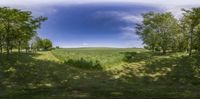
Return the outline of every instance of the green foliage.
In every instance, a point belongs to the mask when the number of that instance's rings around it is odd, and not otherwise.
[[[138,24],[137,23],[136,30],[137,34],[141,37],[143,41],[146,46],[146,48],[150,49],[154,51],[158,51],[162,50],[164,54],[167,51],[171,51],[175,52],[180,51],[184,51],[188,50],[189,51],[189,55],[191,55],[193,49],[194,50],[200,50],[199,42],[200,36],[199,37],[200,15],[200,8],[193,8],[190,10],[184,10],[183,17],[180,18],[180,20],[175,19],[173,15],[170,12],[160,13],[149,12],[149,13],[142,14],[143,18],[143,19],[142,23]]]
[[[154,51],[157,49],[155,48],[161,48],[164,54],[165,52],[166,54],[166,50],[171,49],[169,48],[173,47],[176,42],[176,35],[180,34],[179,31],[179,26],[176,19],[174,18],[172,14],[167,12],[168,13],[160,13],[148,12],[150,13],[143,14],[143,21],[142,23],[137,25],[136,30],[137,30],[137,34],[141,37],[145,44],[148,46]]]
[[[99,98],[121,98],[140,97],[144,98],[148,97],[155,98],[200,98],[200,84],[200,58],[198,53],[190,57],[188,57],[186,53],[181,52],[177,53],[167,53],[164,55],[149,52],[148,50],[142,49],[90,48],[72,48],[70,49],[56,49],[56,50],[31,54],[21,54],[15,53],[11,56],[6,56],[4,53],[0,54],[0,98],[11,99],[37,99],[58,98],[62,99],[67,98]],[[199,42],[200,40],[200,8],[194,8],[190,10],[185,10],[184,15],[180,21],[176,20],[171,13],[155,13],[151,12],[143,15],[144,19],[142,23],[137,25],[137,33],[139,34],[146,45],[146,48],[155,51],[163,51],[164,54],[167,51],[183,51],[187,49],[194,50],[200,50]],[[6,49],[8,54],[13,48],[24,49],[29,49],[29,42],[30,40],[32,49],[40,49],[49,50],[52,46],[52,42],[47,39],[42,39],[36,36],[36,29],[40,27],[42,21],[47,19],[42,17],[34,18],[32,17],[30,12],[23,11],[16,9],[4,8],[0,8],[0,48]]]
[[[123,53],[125,54],[124,60],[128,62],[132,62],[132,61],[136,60],[135,57],[137,53],[135,52],[127,52]]]
[[[47,50],[51,50],[52,48],[52,42],[48,39],[42,39],[36,36],[37,37],[32,38],[31,47],[32,49],[37,50],[42,50],[40,49],[47,51]]]
[[[37,29],[40,28],[41,22],[42,22],[48,19],[47,18],[40,16],[42,17],[35,18],[30,14],[32,13],[28,11],[24,11],[17,9],[9,8],[5,7],[1,7],[0,10],[0,38],[0,45],[1,49],[6,49],[8,55],[10,52],[10,50],[14,49],[12,48],[17,48],[20,53],[20,51],[22,48],[25,49],[27,49],[28,45],[28,43],[31,39],[31,38],[37,34]]]
[[[192,50],[196,47],[198,50],[199,48],[198,42],[199,40],[199,35],[198,37],[199,28],[198,28],[200,24],[200,8],[193,8],[190,10],[182,10],[186,13],[182,14],[184,15],[182,19],[182,24],[183,24],[185,29],[183,29],[187,31],[186,35],[187,34],[188,39],[189,43],[188,42],[189,49],[188,47],[190,56],[192,52]]]
[[[56,49],[59,49],[61,47],[57,46],[56,45]]]
[[[70,59],[64,62],[65,64],[77,67],[84,69],[86,69],[91,70],[89,69],[96,70],[101,70],[102,68],[102,67],[99,62],[99,61],[96,60],[95,62],[91,61],[88,61],[82,58],[80,60],[76,60]]]
[[[43,39],[42,42],[42,48],[45,50],[50,50],[52,47],[52,42],[48,39]]]

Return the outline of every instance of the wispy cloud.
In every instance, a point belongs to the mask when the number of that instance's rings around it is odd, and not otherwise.
[[[121,39],[124,39],[128,42],[124,43],[127,45],[125,46],[134,47],[139,47],[139,48],[143,47],[143,43],[139,38],[139,36],[135,33],[135,29],[134,26],[130,26],[128,27],[122,27],[121,30],[122,30],[121,35]]]
[[[142,18],[140,14],[139,15],[135,15],[135,13],[133,14],[132,12],[124,11],[98,11],[95,13],[95,17],[111,17],[116,18],[117,16],[118,20],[132,23],[141,22],[142,20]]]
[[[171,11],[177,18],[181,16],[181,9],[184,8],[199,7],[200,5],[200,0],[1,0],[0,5],[1,6],[6,6],[18,8],[27,9],[32,11],[36,13],[37,14],[43,14],[55,12],[55,9],[49,7],[55,5],[70,5],[94,3],[118,3],[137,4],[146,5],[154,7],[157,7],[158,9],[162,9],[166,11]],[[131,19],[132,22],[132,18],[134,18],[134,16],[133,16],[131,17],[126,17],[126,19]],[[46,10],[48,11],[41,11],[44,10],[43,8],[50,8],[50,9]],[[112,14],[118,14],[116,13],[112,12],[114,13]]]
[[[133,15],[129,14],[131,15],[126,15],[122,17],[122,20],[132,23],[137,23],[142,21],[142,17],[139,15]]]
[[[94,3],[101,3],[112,2],[129,3],[136,3],[152,5],[163,6],[179,6],[194,5],[198,5],[200,4],[200,0],[183,0],[185,1],[181,0],[19,0],[21,1],[17,0],[1,0],[1,5],[36,5],[40,4],[42,5],[63,4],[77,4]]]
[[[32,11],[34,16],[41,16],[39,15],[46,16],[51,16],[48,14],[53,14],[57,12],[58,9],[55,7],[61,5],[67,7],[67,6],[83,4],[102,3],[115,3],[122,4],[120,3],[139,5],[144,5],[145,10],[145,6],[149,6],[154,7],[158,9],[162,9],[162,11],[168,11],[172,12],[175,16],[176,18],[180,18],[182,13],[181,10],[183,8],[199,7],[200,5],[200,0],[1,0],[0,5],[1,6],[6,6],[23,9],[24,10],[28,10]],[[108,11],[97,11],[95,14],[96,18],[101,17],[110,17],[117,18],[117,20],[121,22],[125,22],[129,24],[128,26],[123,27],[119,28],[121,29],[121,39],[126,39],[127,41],[123,46],[130,46],[140,47],[142,46],[142,42],[135,33],[134,26],[134,24],[142,21],[142,17],[139,15],[143,12],[138,12],[138,14],[135,14],[131,12],[121,11],[114,11],[116,10],[111,11],[110,12],[108,8]],[[72,44],[67,46],[64,44],[57,44],[66,47],[78,47],[82,46],[83,47],[88,46],[92,47],[103,46],[111,46],[115,47],[120,45],[108,44],[101,44],[86,42],[88,43]]]
[[[120,27],[120,31],[121,31],[120,35],[120,39],[122,39],[126,41],[124,44],[124,46],[131,47],[142,47],[143,45],[142,46],[142,42],[139,38],[137,34],[136,36],[135,29],[135,25],[136,23],[140,23],[143,20],[141,15],[139,14],[141,13],[134,13],[127,11],[100,11],[96,12],[96,17],[110,17],[117,18],[115,19],[124,23],[128,23],[126,24],[128,25]]]
[[[134,40],[138,40],[138,37],[135,33],[135,29],[133,25],[132,27],[130,26],[128,27],[123,27],[121,28],[122,32],[122,37],[121,35],[122,39]]]

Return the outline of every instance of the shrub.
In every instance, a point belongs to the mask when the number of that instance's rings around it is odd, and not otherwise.
[[[73,66],[84,69],[90,69],[101,70],[102,68],[102,66],[101,66],[99,61],[97,59],[95,62],[83,59],[82,57],[81,59],[77,60],[70,59],[65,61],[65,64]]]
[[[127,62],[131,62],[136,59],[135,58],[135,57],[137,53],[135,52],[127,52],[125,53],[124,54],[124,59],[123,60]]]

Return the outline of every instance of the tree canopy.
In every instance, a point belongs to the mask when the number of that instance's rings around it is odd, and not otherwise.
[[[169,12],[160,13],[150,12],[143,14],[142,13],[143,20],[140,24],[136,24],[136,32],[141,38],[146,46],[145,48],[151,49],[152,51],[161,50],[165,55],[166,51],[188,51],[190,56],[192,52],[192,50],[198,49],[196,50],[200,51],[200,47],[198,43],[200,40],[200,8],[193,8],[190,10],[182,10],[184,11],[183,15],[184,16],[179,19],[177,19]]]
[[[0,44],[1,54],[4,48],[5,49],[8,55],[13,48],[17,48],[20,53],[21,48],[22,49],[28,49],[29,47],[29,42],[31,39],[33,37],[37,35],[37,29],[40,28],[42,22],[43,22],[48,19],[45,17],[39,16],[41,17],[33,17],[31,12],[27,11],[22,11],[22,10],[5,7],[1,7],[0,10]]]

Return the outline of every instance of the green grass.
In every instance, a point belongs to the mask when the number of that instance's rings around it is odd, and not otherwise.
[[[130,52],[135,52],[139,53],[148,51],[147,50],[141,49],[133,49],[129,48],[125,49],[115,48],[71,48],[69,49],[60,49],[52,51],[53,54],[57,57],[63,61],[74,60],[79,60],[84,59],[85,61],[92,62],[98,62],[102,67],[102,68],[106,69],[111,67],[118,66],[124,63],[124,61],[123,61],[125,53]]]
[[[171,53],[164,55],[154,53],[141,49],[120,49],[98,48],[82,48],[80,49],[62,49],[54,50],[51,52],[41,52],[33,54],[20,54],[14,53],[8,58],[4,55],[0,55],[0,98],[7,99],[75,99],[79,98],[90,99],[105,99],[109,98],[113,99],[117,98],[118,99],[147,99],[151,98],[162,99],[174,98],[185,99],[200,99],[200,55],[193,55],[192,57],[188,57],[186,53]],[[76,59],[83,58],[87,62],[99,60],[104,69],[90,69],[82,67],[70,65],[63,62],[67,59],[78,60]],[[74,61],[77,66],[86,62],[81,62]],[[112,59],[119,59],[116,61]]]

